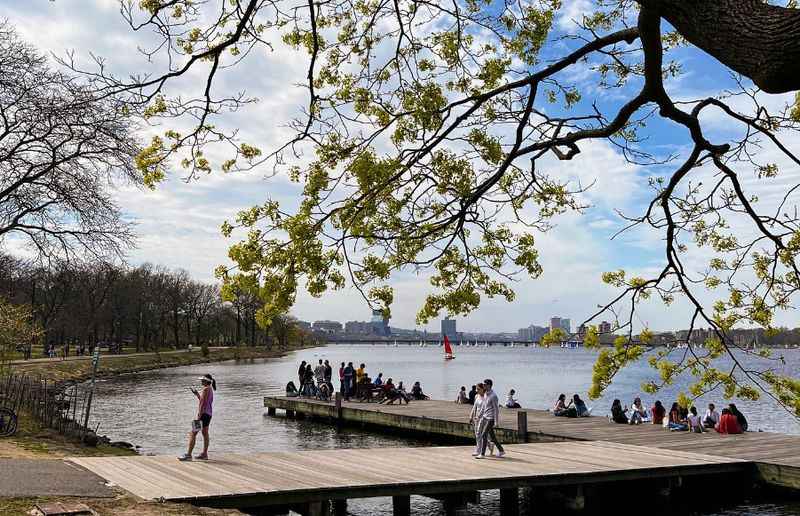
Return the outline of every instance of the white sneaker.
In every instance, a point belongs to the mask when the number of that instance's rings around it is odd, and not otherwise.
[[[501,458],[505,456],[505,452],[503,451],[504,452],[500,452],[497,454],[497,458]]]
[[[181,456],[178,457],[178,460],[181,461],[190,461],[192,460],[192,456],[190,454],[186,453]]]
[[[485,455],[481,454],[474,456],[475,459],[485,459]]]
[[[481,454],[479,452],[475,452],[473,453],[472,454],[473,457],[476,457]]]

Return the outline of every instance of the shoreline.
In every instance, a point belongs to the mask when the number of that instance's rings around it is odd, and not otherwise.
[[[41,426],[33,417],[23,413],[17,435],[0,440],[0,460],[31,459],[39,461],[52,461],[71,456],[128,456],[139,455],[136,445],[119,441],[113,442],[105,435],[96,446],[88,446],[73,437],[62,435],[52,429]],[[190,352],[184,350],[153,353],[101,356],[96,378],[102,378],[175,367],[224,362],[234,360],[248,360],[279,358],[291,352],[316,346],[316,342],[309,345],[267,350],[263,348],[210,348],[208,356],[204,356],[199,348]],[[163,514],[188,515],[242,515],[239,511],[204,508],[178,503],[160,503],[139,501],[127,494],[115,489],[115,495],[112,499],[76,497],[4,497],[0,492],[0,514],[29,509],[38,503],[66,501],[83,503],[96,509],[100,509],[100,513],[113,513],[122,506],[133,515],[154,516]],[[19,372],[38,376],[58,384],[88,381],[91,377],[91,358],[56,359],[14,363],[12,367]]]
[[[5,439],[0,444],[0,458],[60,458],[68,455],[83,456],[138,454],[136,444],[113,440],[108,436],[98,436],[97,446],[86,445],[74,436],[63,435],[41,425],[31,416],[23,412],[20,418],[20,427],[16,435]],[[266,350],[262,348],[210,348],[208,356],[203,356],[201,349],[174,351],[101,356],[96,375],[97,380],[122,375],[178,367],[231,361],[279,358],[290,352],[306,348],[296,347]],[[12,366],[16,372],[38,377],[57,386],[87,382],[91,377],[91,358],[61,360],[57,359],[17,362]]]

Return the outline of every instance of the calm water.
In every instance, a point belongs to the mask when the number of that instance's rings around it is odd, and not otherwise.
[[[217,379],[212,436],[212,452],[249,452],[401,446],[425,446],[433,443],[416,439],[382,435],[349,428],[337,430],[325,424],[267,417],[261,401],[263,395],[283,393],[286,383],[295,379],[299,360],[329,359],[337,368],[341,361],[365,362],[371,377],[380,372],[409,386],[418,379],[428,395],[440,399],[454,399],[461,385],[469,386],[487,377],[494,379],[497,392],[503,395],[513,387],[522,405],[534,408],[549,408],[558,392],[586,394],[596,353],[584,350],[546,349],[518,347],[457,347],[455,361],[443,362],[440,347],[365,345],[335,345],[296,352],[280,359],[176,368],[121,376],[98,383],[93,419],[101,434],[140,445],[142,453],[179,454],[184,450],[186,433],[196,409],[196,400],[188,388],[197,384],[196,377],[209,371]],[[751,428],[800,434],[800,424],[789,414],[768,400],[749,403],[737,400],[737,405],[748,417]],[[652,371],[642,362],[620,374],[602,401],[590,402],[594,414],[606,415],[612,399],[618,397],[629,404],[644,380],[652,378]],[[763,514],[779,516],[800,515],[800,503],[738,506],[717,514]],[[351,502],[349,509],[352,514],[391,514],[391,501],[376,499]],[[780,371],[795,376],[800,375],[800,351],[782,350],[788,362]],[[489,514],[497,511],[498,499],[490,493],[473,509],[475,514]],[[440,503],[414,497],[413,504],[418,514],[439,513]],[[666,404],[672,401],[679,389],[671,386],[656,397]],[[725,401],[714,395],[697,403]],[[654,399],[643,397],[650,405]]]

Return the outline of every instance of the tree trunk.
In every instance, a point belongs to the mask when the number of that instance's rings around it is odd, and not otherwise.
[[[800,90],[800,10],[769,5],[760,0],[637,0],[641,5],[654,10],[665,20],[674,26],[686,40],[709,54],[731,69],[753,80],[756,85],[768,93],[781,93]]]

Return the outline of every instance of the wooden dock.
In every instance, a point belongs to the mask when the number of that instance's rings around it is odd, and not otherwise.
[[[745,460],[754,464],[760,480],[765,483],[800,491],[800,436],[765,432],[750,432],[739,435],[720,435],[713,431],[702,434],[667,431],[660,426],[649,424],[632,426],[615,424],[601,416],[574,419],[554,416],[549,412],[540,410],[501,408],[497,436],[504,442],[603,441],[665,450],[694,452],[716,457]],[[344,402],[339,408],[336,403],[293,397],[264,397],[264,405],[270,414],[275,415],[278,408],[290,416],[299,415],[321,418],[334,422],[362,425],[396,431],[468,439],[473,438],[473,431],[467,420],[471,406],[436,400],[412,402],[408,405],[390,405],[360,402]]]
[[[564,487],[577,488],[617,481],[655,481],[664,486],[703,474],[703,485],[712,477],[718,480],[729,475],[744,476],[753,467],[748,461],[605,442],[561,442],[508,445],[506,457],[474,460],[471,446],[331,450],[233,455],[214,455],[210,461],[180,462],[169,456],[99,457],[68,459],[143,499],[181,501],[212,506],[274,508],[278,513],[290,509],[306,514],[345,514],[347,499],[392,496],[395,516],[409,514],[410,495],[423,495],[445,500],[463,500],[466,493],[499,488],[502,514],[518,514],[519,488]]]

